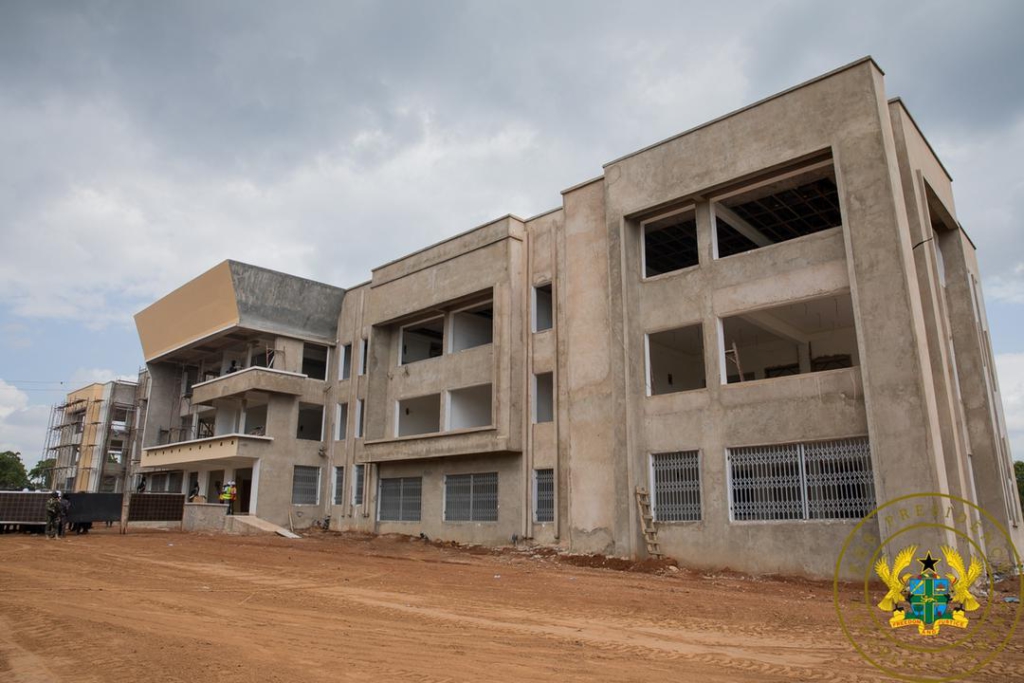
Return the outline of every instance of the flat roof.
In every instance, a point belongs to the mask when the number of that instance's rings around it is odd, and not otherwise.
[[[884,76],[884,72],[874,59],[869,55],[850,63],[752,103],[694,127],[637,150],[624,155],[604,164],[603,169],[607,167],[700,130],[803,88],[865,63],[871,63]]]

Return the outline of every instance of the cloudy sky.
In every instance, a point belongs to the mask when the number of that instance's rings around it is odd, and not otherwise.
[[[29,465],[40,455],[49,405],[75,385],[136,373],[142,359],[131,316],[153,300],[228,257],[343,286],[367,280],[371,267],[504,214],[532,215],[560,205],[560,190],[601,173],[602,163],[871,53],[885,70],[888,95],[902,95],[954,178],[960,220],[978,245],[1007,413],[1018,458],[1024,458],[1024,181],[1018,161],[1024,157],[1024,3],[1016,2],[669,2],[45,2],[8,0],[0,4],[0,447],[22,451]]]

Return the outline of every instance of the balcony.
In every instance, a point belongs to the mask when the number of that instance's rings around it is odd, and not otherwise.
[[[144,449],[141,461],[141,468],[160,468],[199,463],[208,466],[229,467],[250,466],[253,461],[269,453],[273,441],[272,437],[246,435],[233,433],[218,436],[152,447]]]
[[[193,385],[192,390],[193,404],[211,404],[216,399],[238,396],[251,391],[301,396],[308,375],[258,366],[253,366]]]
[[[506,454],[521,453],[521,446],[493,426],[485,426],[375,440],[364,441],[363,454],[365,462],[393,462],[488,454]]]

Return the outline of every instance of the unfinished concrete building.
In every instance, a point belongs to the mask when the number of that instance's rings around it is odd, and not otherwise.
[[[132,434],[137,421],[136,398],[139,384],[118,380],[104,383],[94,383],[68,393],[65,400],[53,405],[44,447],[43,459],[53,459],[53,475],[51,480],[53,488],[70,492],[121,492],[125,484],[132,447]]]
[[[882,71],[865,59],[605,165],[603,175],[564,191],[562,207],[526,220],[510,215],[373,269],[371,281],[344,290],[232,262],[223,263],[140,313],[136,318],[152,381],[142,464],[146,471],[179,471],[182,491],[194,480],[205,490],[232,477],[242,486],[241,510],[278,524],[305,525],[329,515],[332,528],[413,534],[496,545],[516,537],[585,551],[632,556],[647,553],[637,489],[648,490],[661,551],[690,565],[755,571],[830,574],[843,539],[861,517],[880,503],[919,491],[947,492],[979,503],[1021,540],[1021,520],[973,245],[957,220],[949,176],[902,103],[885,97]]]

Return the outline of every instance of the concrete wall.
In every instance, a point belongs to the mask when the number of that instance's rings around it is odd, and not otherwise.
[[[511,535],[519,533],[521,513],[520,491],[522,487],[519,456],[458,458],[408,463],[387,463],[379,467],[378,478],[404,477],[422,477],[421,522],[378,522],[376,528],[379,533],[425,534],[431,538],[468,543],[499,545],[511,543]],[[443,520],[444,502],[444,476],[451,474],[486,473],[498,472],[498,522],[447,522]],[[375,486],[371,493],[375,511],[378,492]]]

